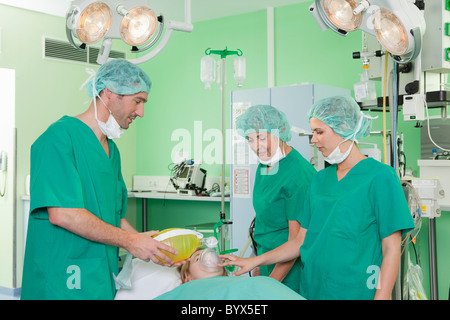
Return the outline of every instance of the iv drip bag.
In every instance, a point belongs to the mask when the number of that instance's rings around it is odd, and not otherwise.
[[[242,87],[243,80],[244,82],[246,78],[246,62],[245,58],[241,56],[237,56],[234,60],[234,78],[237,83],[237,87]]]
[[[215,81],[215,59],[209,55],[207,55],[201,58],[201,80],[204,84],[205,82],[205,86],[206,90],[211,88],[211,83]]]

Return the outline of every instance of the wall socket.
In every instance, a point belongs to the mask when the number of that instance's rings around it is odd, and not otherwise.
[[[166,176],[133,176],[133,187],[132,191],[136,191],[147,192],[151,191],[168,192],[175,192],[175,189],[170,181],[170,177]]]

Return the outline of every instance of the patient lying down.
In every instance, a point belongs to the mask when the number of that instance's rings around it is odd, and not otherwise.
[[[201,268],[199,260],[200,256],[204,249],[198,248],[191,256],[188,262],[177,268],[163,266],[141,260],[136,258],[132,260],[131,289],[119,289],[116,294],[115,300],[148,300],[153,299],[162,294],[168,292],[184,283],[194,280],[218,276],[227,276],[225,268],[221,267],[217,270],[211,270],[205,271],[205,268]]]
[[[272,278],[260,276],[256,277],[238,276],[225,277],[227,274],[224,268],[217,265],[221,260],[213,254],[207,259],[207,251],[199,250],[192,254],[189,262],[178,268],[180,272],[181,280],[183,284],[155,298],[157,300],[301,300],[304,298],[283,284]]]
[[[227,276],[227,273],[224,267],[209,268],[205,268],[202,264],[200,260],[201,255],[204,249],[199,248],[192,254],[189,260],[184,264],[176,268],[179,272],[182,283],[186,283],[190,281],[195,280],[207,278],[217,276]]]
[[[226,277],[227,273],[223,267],[219,267],[212,272],[205,271],[200,262],[200,257],[204,249],[199,249],[192,254],[189,261],[177,268],[166,267],[143,261],[139,259],[133,259],[133,269],[131,278],[132,288],[127,290],[120,289],[115,296],[115,300],[147,300],[151,299],[162,300],[262,300],[304,300],[304,298],[283,284],[269,277],[260,276],[256,277],[237,276]]]

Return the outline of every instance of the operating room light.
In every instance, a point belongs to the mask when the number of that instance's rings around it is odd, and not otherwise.
[[[360,14],[354,15],[353,12],[358,5],[357,0],[323,0],[322,2],[323,8],[327,16],[331,21],[335,25],[339,28],[346,31],[352,31],[357,29],[361,25],[362,19],[362,15]]]
[[[374,15],[374,19],[373,24],[376,34],[376,36],[382,46],[386,48],[389,52],[395,55],[402,55],[407,51],[408,47],[408,36],[406,31],[403,25],[399,19],[394,13],[389,10],[385,8],[380,8]]]
[[[123,18],[120,29],[121,29],[121,36],[123,41],[130,45],[135,45],[133,46],[141,45],[145,43],[152,37],[156,30],[157,26],[157,18],[155,14],[151,9],[146,7],[140,6],[129,11],[127,15]]]
[[[83,42],[89,44],[94,43],[102,39],[109,30],[111,24],[112,16],[110,8],[106,4],[102,2],[95,2],[86,7],[82,12],[79,20],[76,27],[76,33],[78,38]]]
[[[162,15],[157,16],[153,10],[149,8],[147,0],[105,0],[101,1],[83,0],[73,0],[66,16],[66,34],[69,41],[72,45],[80,50],[86,50],[86,45],[102,41],[102,45],[97,58],[97,63],[102,64],[108,61],[113,39],[120,39],[131,46],[131,52],[136,53],[146,51],[151,48],[147,54],[128,60],[136,64],[145,62],[157,55],[166,45],[171,35],[173,30],[191,32],[193,28],[190,15],[190,0],[185,0],[185,22],[165,20]],[[81,41],[81,45],[75,44],[75,38]]]
[[[379,42],[393,57],[398,63],[406,63],[415,59],[419,54],[421,50],[422,37],[425,32],[425,20],[423,14],[415,4],[408,0],[315,0],[310,7],[311,13],[322,30],[330,29],[341,35],[345,36],[348,32],[359,29],[367,33],[377,37]]]

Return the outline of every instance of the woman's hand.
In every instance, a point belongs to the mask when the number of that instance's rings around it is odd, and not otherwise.
[[[219,257],[223,260],[228,260],[218,265],[221,267],[228,266],[232,265],[240,267],[240,270],[236,271],[233,275],[239,276],[248,272],[249,272],[258,266],[258,256],[254,257],[246,258],[242,258],[232,255],[220,255]]]

